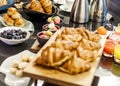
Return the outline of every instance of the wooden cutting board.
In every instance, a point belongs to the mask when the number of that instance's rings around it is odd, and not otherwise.
[[[37,79],[43,80],[47,82],[64,86],[91,86],[91,84],[93,80],[95,72],[100,60],[100,57],[98,57],[94,62],[90,63],[91,67],[91,69],[90,70],[76,75],[72,75],[62,72],[59,70],[48,68],[38,65],[34,65],[34,59],[24,70],[24,75],[30,77]],[[56,32],[45,45],[45,46],[42,47],[38,53],[38,57],[39,55],[44,48],[49,45],[54,41],[52,40],[55,40],[57,33],[58,35],[61,31],[60,30]],[[105,41],[105,40],[102,39],[101,41],[102,45],[103,46]],[[100,51],[101,55],[102,53],[102,51],[103,49],[104,48],[102,47]]]
[[[37,79],[44,80],[44,81],[60,85],[65,86],[82,86],[80,85],[85,86],[91,86],[91,84],[93,80],[95,71],[99,62],[99,58],[100,59],[99,57],[97,60],[92,63],[91,64],[92,68],[90,70],[83,73],[78,74],[76,75],[72,75],[65,73],[62,72],[58,70],[48,68],[41,66],[34,65],[33,62],[29,64],[30,65],[26,67],[24,71],[24,75],[30,77]]]

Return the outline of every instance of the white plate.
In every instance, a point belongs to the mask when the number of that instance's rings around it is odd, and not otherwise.
[[[25,20],[25,24],[24,27],[21,28],[24,28],[32,33],[34,32],[34,27],[32,23],[33,22],[27,21],[29,20],[23,19]],[[2,16],[0,16],[0,20],[1,22],[4,26],[8,26],[3,20]],[[10,26],[9,25],[9,27],[10,27]]]
[[[33,56],[37,55],[27,50],[26,50],[24,51],[23,51],[15,55],[9,57],[5,60],[3,62],[0,67],[0,72],[4,73],[6,76],[4,80],[6,81],[4,82],[10,86],[27,86],[30,80],[30,78],[28,77],[18,77],[10,73],[9,70],[11,66],[13,61],[16,60],[14,61],[18,60],[19,61],[21,57],[22,54],[25,53],[26,53],[31,56]]]

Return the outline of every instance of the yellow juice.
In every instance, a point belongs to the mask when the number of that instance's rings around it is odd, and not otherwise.
[[[115,59],[119,59],[120,61],[120,45],[116,45],[114,49],[114,57]]]
[[[120,22],[117,27],[117,31],[120,31]]]

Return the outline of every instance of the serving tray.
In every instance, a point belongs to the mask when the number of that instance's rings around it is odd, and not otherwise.
[[[44,80],[44,81],[59,85],[66,86],[82,86],[80,85],[85,86],[91,86],[91,84],[93,80],[96,69],[99,63],[100,59],[101,56],[99,57],[94,61],[90,63],[91,67],[91,69],[90,70],[76,75],[72,75],[59,71],[59,70],[47,68],[39,65],[38,67],[38,65],[34,65],[34,59],[24,70],[24,75],[30,77],[37,79]],[[48,41],[39,51],[37,54],[38,56],[41,52],[43,48],[44,49],[47,46],[51,44],[55,39],[57,35],[61,33],[62,30],[58,30]],[[102,45],[102,48],[100,49],[100,53],[102,56],[102,52],[105,41],[105,37],[102,37],[102,40],[100,41]]]

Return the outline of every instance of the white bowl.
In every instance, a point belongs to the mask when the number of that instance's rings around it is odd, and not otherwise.
[[[8,39],[1,37],[0,36],[0,40],[9,45],[15,45],[23,42],[27,40],[27,38],[28,40],[30,36],[30,32],[29,31],[24,29],[25,28],[15,27],[2,27],[4,28],[0,28],[0,33],[4,32],[6,30],[12,30],[12,29],[16,30],[21,29],[21,30],[26,32],[27,34],[25,38],[19,39]]]

